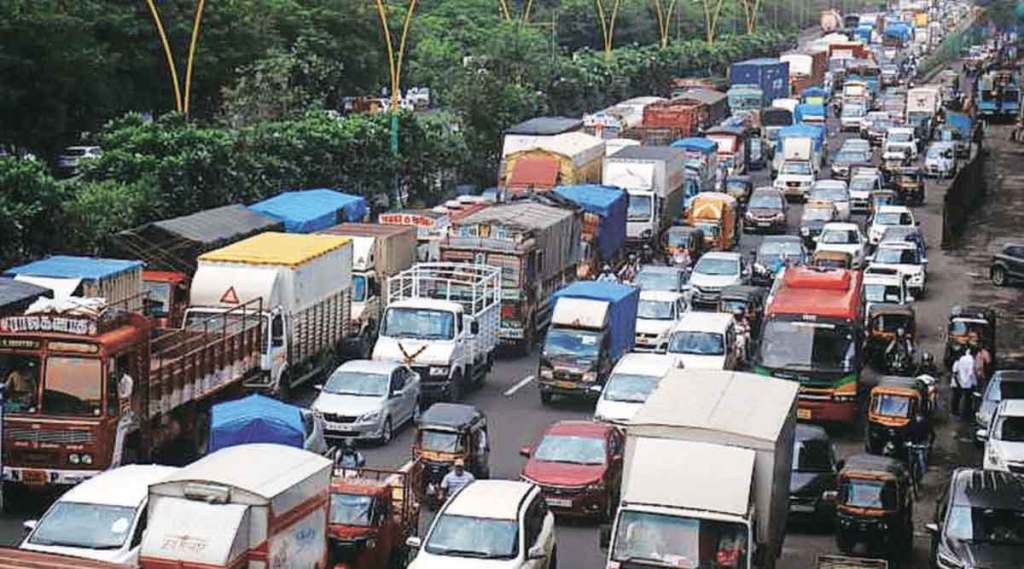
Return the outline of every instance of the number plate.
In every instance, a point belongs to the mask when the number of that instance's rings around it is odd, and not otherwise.
[[[797,409],[797,419],[810,420],[812,417],[812,413],[810,409]]]
[[[344,424],[328,422],[327,421],[326,426],[327,430],[333,431],[348,432],[351,430],[349,426]]]
[[[555,381],[554,386],[559,388],[566,389],[574,389],[578,386],[574,382],[568,381]]]
[[[46,472],[41,470],[24,470],[22,473],[22,479],[25,484],[32,485],[42,485],[46,483],[47,477]]]
[[[757,226],[760,227],[770,227],[772,223],[768,222],[757,222]]]
[[[571,508],[572,506],[572,500],[567,499],[555,498],[546,498],[547,504],[552,507]]]

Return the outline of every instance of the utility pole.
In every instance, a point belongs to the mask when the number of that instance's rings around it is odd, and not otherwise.
[[[390,149],[393,156],[397,158],[399,154],[399,116],[401,96],[401,73],[407,40],[413,15],[417,4],[417,0],[410,0],[407,8],[399,41],[398,52],[396,56],[391,32],[388,22],[387,9],[383,0],[375,0],[377,11],[385,42],[388,58],[391,89],[389,110],[390,114]],[[402,203],[398,177],[396,172],[395,186],[394,190],[397,204]]]

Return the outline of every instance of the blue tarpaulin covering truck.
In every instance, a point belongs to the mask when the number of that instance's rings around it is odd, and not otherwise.
[[[761,108],[768,107],[773,100],[787,97],[789,93],[789,63],[772,58],[759,58],[733,64],[730,69],[730,87],[746,87],[760,89],[762,93]]]
[[[596,277],[605,263],[615,266],[625,248],[626,234],[626,222],[628,199],[626,192],[618,187],[592,185],[559,186],[552,190],[555,194],[571,202],[583,210],[583,218],[582,245],[577,273],[578,278]]]
[[[284,223],[285,231],[289,233],[311,233],[324,230],[344,222],[360,222],[366,219],[368,212],[365,198],[327,189],[312,189],[308,190],[285,192],[263,201],[250,205],[249,209],[278,220]]]

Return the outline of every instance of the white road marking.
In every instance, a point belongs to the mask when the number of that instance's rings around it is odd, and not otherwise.
[[[510,397],[516,393],[519,390],[531,382],[535,379],[535,375],[529,375],[524,378],[504,392],[503,395],[506,397]]]

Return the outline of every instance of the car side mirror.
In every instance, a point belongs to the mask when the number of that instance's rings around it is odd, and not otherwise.
[[[29,534],[35,529],[38,523],[38,520],[27,520],[23,522],[22,526],[25,534]]]
[[[544,559],[546,556],[546,552],[543,544],[537,544],[528,551],[527,559],[532,560]]]
[[[599,545],[601,549],[606,549],[610,546],[612,526],[609,524],[602,524],[599,529]]]
[[[417,536],[411,536],[406,539],[405,545],[412,549],[419,549],[422,543],[421,538]]]
[[[939,533],[939,526],[935,523],[929,523],[924,526],[926,530],[929,534],[936,535]]]
[[[527,445],[520,447],[519,454],[524,457],[529,458],[529,457],[531,453],[531,447],[528,445]]]
[[[324,386],[323,384],[316,384],[313,386],[316,391],[322,391]]]
[[[978,429],[976,432],[976,437],[979,439],[988,439],[989,437],[989,431],[986,429]]]

